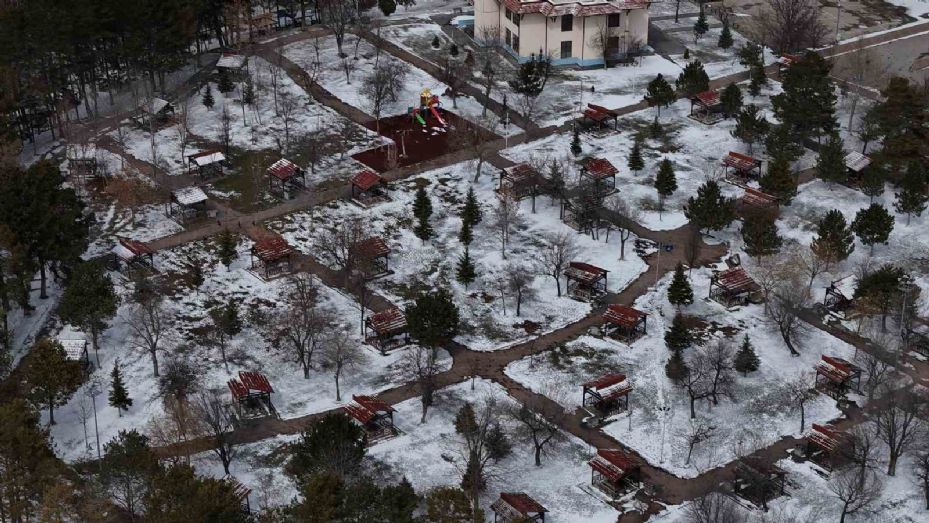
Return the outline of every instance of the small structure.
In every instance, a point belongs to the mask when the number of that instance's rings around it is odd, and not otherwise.
[[[845,156],[844,161],[850,179],[859,181],[863,173],[871,164],[871,159],[862,153],[855,151],[851,151]]]
[[[605,297],[607,293],[607,276],[609,271],[587,263],[571,261],[564,273],[567,280],[566,291],[572,297],[583,301],[596,302]]]
[[[766,510],[769,502],[785,493],[786,480],[787,472],[772,463],[767,463],[760,459],[747,457],[737,461],[735,469],[735,477],[733,481],[733,493]]]
[[[206,203],[208,198],[204,191],[198,187],[193,186],[180,189],[174,190],[168,203],[168,215],[178,217],[181,221],[185,221],[202,216],[206,213]]]
[[[847,314],[853,309],[854,300],[846,295],[847,283],[848,277],[833,281],[826,287],[823,303],[825,309],[831,314],[843,320],[847,318]]]
[[[618,170],[609,160],[601,158],[588,158],[584,163],[580,172],[581,176],[587,179],[594,186],[597,197],[602,198],[612,193],[616,192],[616,177]]]
[[[251,249],[251,268],[255,271],[261,271],[265,279],[293,272],[292,256],[296,251],[282,236],[271,234],[256,241]]]
[[[365,321],[364,332],[365,341],[375,347],[384,355],[390,350],[404,346],[409,342],[408,325],[405,315],[399,308],[393,307],[386,310],[368,316]]]
[[[842,358],[834,356],[821,355],[821,359],[815,366],[816,375],[815,384],[817,389],[838,400],[846,395],[849,391],[860,392],[860,383],[862,372],[861,368]]]
[[[70,144],[67,148],[66,155],[68,163],[68,173],[70,177],[81,180],[92,179],[96,178],[98,174],[98,165],[96,144],[86,143],[84,144]]]
[[[175,108],[171,103],[163,99],[157,97],[143,103],[139,108],[138,112],[135,118],[136,123],[143,127],[147,127],[164,124],[175,114]]]
[[[378,174],[371,170],[367,169],[356,174],[351,180],[351,196],[353,200],[364,207],[370,206],[383,201],[389,201],[388,188],[386,180]]]
[[[588,462],[592,471],[591,484],[610,497],[615,499],[632,489],[637,488],[640,474],[640,467],[629,454],[619,449],[598,449],[597,455]]]
[[[215,150],[208,150],[188,155],[188,173],[195,171],[202,177],[219,176],[223,174],[223,168],[226,161],[226,157],[222,152]]]
[[[395,411],[392,406],[381,400],[371,396],[361,395],[352,395],[353,403],[343,406],[343,411],[363,427],[368,436],[368,443],[372,444],[376,442],[397,435],[392,416]]]
[[[778,65],[781,72],[782,72],[797,62],[801,60],[802,56],[795,54],[784,54],[777,58]]]
[[[242,76],[247,63],[247,57],[241,54],[232,52],[224,52],[217,62],[216,67],[219,72],[231,75],[233,77],[237,78]]]
[[[600,415],[609,415],[616,412],[628,410],[629,395],[632,390],[632,386],[628,381],[625,374],[617,373],[612,373],[584,383],[582,387],[582,408],[590,406],[597,410]]]
[[[824,425],[813,423],[810,431],[806,436],[806,454],[807,458],[828,470],[833,470],[842,460],[842,454],[840,451],[844,442],[844,434],[832,425]]]
[[[618,121],[619,113],[596,104],[588,103],[588,107],[584,109],[582,114],[584,118],[593,122],[598,125],[601,130],[606,127],[608,122],[612,121],[614,129],[618,129]]]
[[[291,190],[298,190],[306,187],[306,171],[289,160],[282,158],[269,167],[266,171],[269,179],[269,188],[274,191],[276,183],[277,188],[282,194],[286,194]]]
[[[774,196],[750,187],[744,187],[744,193],[740,200],[740,204],[744,207],[756,209],[776,209],[778,206],[778,198]]]
[[[233,487],[233,495],[240,504],[242,513],[247,514],[251,514],[249,496],[252,490],[241,483],[236,479],[230,475],[227,475],[224,479]]]
[[[390,273],[389,262],[390,248],[382,238],[372,236],[358,242],[353,245],[351,249],[352,255],[356,263],[356,268],[365,278],[370,279],[382,276]]]
[[[736,152],[730,151],[722,160],[721,162],[725,169],[725,176],[730,178],[730,167],[732,174],[741,178],[746,179],[756,178],[761,176],[762,161],[753,157]]]
[[[915,318],[907,328],[903,331],[904,346],[906,350],[912,351],[929,359],[929,325],[923,318]]]
[[[596,198],[592,198],[590,193],[583,193],[570,198],[563,198],[560,213],[560,217],[564,223],[580,232],[584,234],[592,234],[594,230],[599,228],[601,222],[599,212],[602,208],[601,201]]]
[[[632,307],[618,304],[610,304],[603,315],[603,319],[606,323],[605,330],[607,331],[607,335],[621,338],[627,342],[630,342],[639,336],[647,333],[647,314]]]
[[[238,380],[234,378],[226,382],[232,396],[232,421],[237,425],[247,420],[278,416],[271,400],[271,395],[274,391],[268,379],[260,372],[240,371]]]
[[[521,492],[511,493],[501,492],[499,498],[491,505],[491,509],[494,513],[494,523],[508,523],[516,521],[523,523],[544,523],[547,509],[532,498],[528,494]]]
[[[498,190],[500,192],[506,192],[519,201],[527,197],[533,197],[537,195],[539,184],[542,178],[536,169],[527,163],[522,163],[501,169]]]
[[[133,267],[139,268],[145,270],[154,270],[154,257],[155,251],[146,243],[141,241],[119,237],[117,243],[112,250],[113,257],[112,261],[112,265],[115,270],[122,272],[131,273]]]
[[[691,106],[690,117],[705,124],[711,125],[723,119],[722,106],[720,99],[720,94],[716,89],[699,93],[690,98]]]
[[[759,301],[761,288],[746,272],[742,267],[738,266],[722,271],[716,272],[711,276],[709,292],[709,298],[729,307],[736,305]]]
[[[83,369],[87,369],[90,365],[88,346],[88,341],[84,338],[80,338],[70,336],[57,339],[65,351],[66,360],[78,362]]]

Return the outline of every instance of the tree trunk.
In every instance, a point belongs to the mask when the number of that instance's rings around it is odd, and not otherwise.
[[[45,263],[44,261],[40,261],[40,283],[41,281],[40,290],[40,299],[48,299],[47,290],[47,277]]]
[[[534,454],[535,458],[535,466],[540,467],[541,465],[541,458],[542,446],[540,445],[535,445],[535,450]]]
[[[899,457],[899,452],[891,451],[889,455],[888,467],[887,474],[889,476],[895,476],[897,462]]]
[[[696,398],[694,395],[690,395],[690,416],[691,420],[696,418],[695,409],[695,404]]]
[[[309,379],[310,367],[309,362],[304,359],[301,359],[301,364],[303,371],[304,379]]]
[[[154,377],[158,377],[160,376],[159,371],[159,366],[157,358],[157,355],[155,350],[151,350],[150,353],[152,361],[153,367],[153,373]]]
[[[55,425],[56,423],[54,417],[54,404],[52,400],[49,400],[48,404],[49,414],[49,425]]]
[[[340,389],[339,378],[339,373],[335,374],[336,395],[336,401],[341,401]]]
[[[801,422],[800,432],[802,433],[805,432],[805,409],[803,404],[802,404],[798,407],[800,408]]]
[[[556,274],[554,278],[556,282],[557,296],[560,297],[561,295],[560,279],[558,275]]]
[[[420,424],[424,424],[426,420],[426,417],[428,408],[427,401],[426,403],[424,396],[421,402],[421,415]]]

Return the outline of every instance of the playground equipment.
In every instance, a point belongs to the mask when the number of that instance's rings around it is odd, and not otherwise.
[[[420,97],[420,104],[419,108],[410,108],[410,113],[415,121],[417,121],[422,127],[427,127],[427,123],[424,117],[429,112],[435,120],[444,128],[448,126],[445,121],[438,112],[437,108],[441,107],[441,103],[438,96],[431,93],[430,89],[427,88],[422,90]]]

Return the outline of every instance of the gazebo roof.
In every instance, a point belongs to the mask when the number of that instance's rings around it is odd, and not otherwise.
[[[735,267],[718,273],[714,276],[716,285],[722,288],[727,292],[734,293],[755,292],[760,290],[760,286],[750,277],[742,267]]]
[[[281,259],[294,253],[295,249],[282,237],[278,235],[272,235],[259,239],[253,246],[251,252],[263,262],[273,262]]]
[[[836,449],[839,444],[839,439],[841,432],[833,426],[829,425],[824,425],[813,423],[811,432],[807,435],[808,440],[822,449],[830,452]]]
[[[300,169],[296,164],[285,158],[281,158],[269,167],[267,170],[268,175],[276,178],[282,181],[286,181],[295,175]]]
[[[692,99],[692,100],[703,105],[707,107],[715,106],[720,104],[720,93],[715,90],[710,90],[695,94]]]
[[[521,163],[503,169],[503,177],[508,180],[513,184],[527,183],[533,180],[537,177],[538,173],[535,168],[527,163]]]
[[[58,340],[65,352],[66,359],[73,361],[77,361],[82,358],[87,348],[87,339],[67,338],[59,338]]]
[[[760,165],[760,160],[754,158],[750,156],[740,153],[731,151],[722,159],[722,164],[740,171],[750,170]]]
[[[185,187],[172,192],[174,199],[178,204],[186,206],[192,205],[206,201],[208,198],[204,191],[198,187]]]
[[[352,398],[355,402],[373,412],[394,412],[395,410],[392,406],[381,400],[375,397],[366,395],[353,395]]]
[[[822,355],[820,360],[817,364],[815,369],[818,374],[823,376],[836,383],[843,383],[849,379],[853,373],[861,370],[858,367],[843,358],[832,356]]]
[[[774,196],[750,187],[746,187],[742,198],[742,202],[748,205],[764,207],[778,204],[778,199]]]
[[[852,171],[857,173],[862,171],[870,165],[871,160],[868,156],[856,151],[851,151],[845,156],[844,161],[847,168]]]
[[[371,327],[377,334],[382,335],[398,332],[407,329],[407,321],[404,313],[398,307],[393,307],[374,314],[368,317],[368,321]]]
[[[611,304],[603,315],[603,319],[610,323],[628,328],[635,327],[647,314],[632,307],[619,304]]]
[[[246,56],[236,53],[224,53],[217,62],[216,67],[220,68],[235,69],[241,69],[245,64],[247,59]]]
[[[600,397],[601,401],[606,401],[618,398],[626,395],[633,390],[625,374],[617,373],[612,373],[584,383],[583,388],[594,390]]]
[[[586,162],[584,167],[587,173],[596,179],[602,179],[618,175],[618,170],[609,160],[601,158],[589,158]]]
[[[134,255],[138,256],[141,255],[150,255],[156,253],[147,243],[137,240],[120,237],[118,240],[120,245],[124,246],[128,250]]]
[[[351,183],[363,191],[369,190],[383,181],[383,178],[372,170],[366,169],[358,173],[352,178]]]
[[[380,237],[373,236],[357,242],[352,248],[352,251],[359,257],[367,259],[388,255],[390,253],[390,249],[386,242]]]
[[[241,382],[249,391],[253,390],[264,393],[273,393],[274,391],[268,379],[262,373],[251,371],[239,371],[239,377]]]
[[[612,481],[617,481],[636,468],[637,466],[627,453],[618,449],[599,449],[597,455],[588,463],[591,467]]]
[[[606,276],[609,271],[587,263],[581,262],[570,262],[568,267],[563,274],[569,278],[589,284],[591,284]]]
[[[203,167],[209,165],[222,162],[226,160],[225,156],[222,152],[214,150],[208,150],[188,155],[188,161],[193,163],[199,167]]]
[[[513,493],[501,492],[498,503],[501,501],[520,514],[520,515],[525,516],[532,514],[540,514],[548,512],[546,508],[541,505],[527,494],[522,492]]]

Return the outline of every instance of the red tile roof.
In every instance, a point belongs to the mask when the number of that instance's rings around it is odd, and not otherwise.
[[[388,255],[390,253],[390,249],[384,240],[378,237],[370,237],[356,243],[352,249],[356,256],[367,259]]]
[[[742,267],[735,267],[718,273],[713,277],[716,284],[728,292],[731,293],[754,292],[760,290],[760,286],[748,275]]]
[[[727,166],[732,167],[740,171],[744,171],[752,169],[760,165],[760,161],[752,157],[736,152],[729,152],[726,157],[723,158],[722,163]]]
[[[516,493],[510,493],[502,492],[499,498],[519,513],[523,515],[546,513],[547,509],[537,502],[527,494],[522,492]]]
[[[373,412],[393,412],[396,410],[384,401],[372,396],[362,395],[353,395],[352,399],[361,406]]]
[[[638,324],[639,321],[647,315],[647,314],[632,307],[618,304],[611,304],[603,315],[603,319],[607,322],[629,328],[631,328]]]
[[[596,179],[600,179],[615,176],[618,174],[618,170],[609,160],[600,158],[589,158],[584,167],[586,171]]]
[[[285,181],[289,179],[299,172],[300,168],[295,164],[289,160],[282,158],[270,166],[267,170],[268,175],[272,176],[280,180]]]
[[[375,413],[367,409],[360,405],[354,404],[347,404],[342,407],[343,411],[362,424],[367,424],[375,417]]]
[[[135,255],[148,255],[156,253],[147,243],[136,240],[120,237],[118,242]]]
[[[373,171],[369,170],[363,170],[355,175],[350,182],[363,191],[369,190],[383,181],[382,177]]]
[[[248,371],[239,371],[239,378],[244,386],[250,391],[252,390],[264,393],[273,393],[274,391],[268,379],[262,374],[258,372]]]
[[[274,262],[292,254],[295,250],[283,237],[276,235],[270,235],[259,239],[253,246],[251,252],[263,262]]]
[[[709,107],[717,105],[720,103],[720,95],[718,91],[712,90],[710,91],[706,91],[696,94],[693,98],[693,100],[705,106]]]
[[[591,284],[606,276],[609,271],[593,265],[582,262],[570,262],[568,269],[565,270],[564,274],[569,278]]]
[[[407,321],[403,312],[397,306],[392,308],[376,313],[368,317],[368,321],[372,329],[379,335],[383,335],[405,331],[407,327]]]

